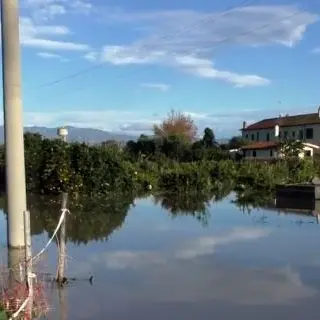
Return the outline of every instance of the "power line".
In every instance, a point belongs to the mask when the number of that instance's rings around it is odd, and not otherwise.
[[[272,25],[293,17],[304,11],[298,10],[291,14],[263,25],[257,28],[249,29],[234,36],[226,37],[217,42],[212,46],[216,47],[223,44],[230,42],[247,35],[254,33],[258,30],[261,30],[268,27]],[[74,78],[98,68],[105,64],[107,62],[102,62],[88,68],[75,73],[44,84],[39,87],[48,87],[57,84],[66,80]],[[184,28],[183,30],[192,30],[192,26],[199,25],[200,23],[204,23],[209,21],[213,19],[212,17],[210,18],[208,17],[197,22]],[[66,90],[58,95],[70,94],[70,93],[88,89],[90,87],[86,86],[84,87],[78,88],[71,90]],[[235,6],[228,9],[224,12],[220,14],[220,17],[229,14],[232,10],[240,8]],[[173,38],[183,32],[182,29],[170,37],[168,36],[160,38],[158,39],[168,39]],[[241,2],[246,5],[254,0],[248,0]],[[187,54],[191,55],[197,53],[195,50]],[[132,73],[134,74],[138,70],[134,70]],[[308,10],[305,6],[303,10]],[[148,47],[146,44],[144,47]],[[128,76],[128,73],[125,74]],[[217,21],[217,19],[213,21]]]
[[[274,21],[253,29],[250,29],[241,33],[237,34],[237,36],[235,37],[227,37],[215,43],[215,47],[217,45],[220,45],[231,41],[246,35],[250,34],[255,33],[255,31],[264,29],[274,24],[276,24],[285,20],[293,17],[301,13],[301,11],[299,10],[294,13],[287,16],[283,17],[280,19]]]
[[[254,33],[258,30],[261,30],[266,28],[272,25],[293,17],[301,13],[300,9],[292,14],[286,16],[256,28],[252,29],[248,29],[248,30],[238,34],[234,36],[227,37],[218,41],[214,44],[214,47],[216,47],[223,44],[234,41],[235,39],[240,38],[246,35],[248,35]],[[67,78],[62,78],[51,84],[55,84],[63,81]],[[83,88],[79,88],[75,91],[77,91],[83,90],[89,87],[81,87]],[[187,53],[191,55],[198,52],[194,51]],[[88,69],[86,69],[86,73],[92,70],[92,68]],[[79,74],[77,74],[71,75],[75,77]],[[67,90],[66,93],[70,93],[70,90]],[[101,64],[98,65],[101,66]]]
[[[219,20],[218,18],[223,17],[229,14],[234,10],[240,7],[245,6],[254,1],[260,1],[258,0],[246,0],[235,6],[230,6],[225,9],[222,13],[218,14],[217,18],[217,13],[212,14],[205,18],[200,20],[195,23],[191,24],[171,35],[164,36],[157,39],[159,41],[171,40],[180,35],[193,29],[199,25],[209,22],[213,20],[215,22]],[[42,88],[54,85],[64,81],[72,79],[82,75],[99,68],[107,62],[101,62],[88,68],[81,70],[77,72],[57,79],[40,85],[40,88]],[[139,50],[146,49],[150,45],[146,44],[138,48]]]

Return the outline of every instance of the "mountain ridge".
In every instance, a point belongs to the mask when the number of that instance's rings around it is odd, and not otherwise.
[[[88,128],[75,127],[71,126],[65,126],[68,130],[68,141],[75,142],[85,142],[91,144],[100,143],[107,140],[113,140],[123,142],[130,140],[136,140],[137,136],[126,134],[109,132],[100,129]],[[33,126],[24,127],[24,132],[38,133],[45,137],[50,139],[57,138],[57,127]],[[4,143],[4,127],[2,124],[0,127],[0,143]]]

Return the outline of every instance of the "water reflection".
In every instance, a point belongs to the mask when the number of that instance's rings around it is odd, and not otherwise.
[[[297,215],[301,217],[316,217],[316,220],[312,221],[319,223],[320,213],[320,201],[311,201],[310,199],[298,198],[292,198],[278,197],[271,193],[257,193],[249,190],[245,192],[238,192],[235,197],[235,199],[231,202],[242,211],[250,215],[253,212],[261,209],[276,212],[281,215],[282,214],[291,214]],[[303,222],[302,220],[299,221]]]
[[[272,214],[277,209],[272,195],[259,195],[247,192],[233,193],[220,201],[226,194],[163,194],[148,198],[133,201],[133,196],[114,196],[98,201],[79,199],[70,204],[72,215],[68,218],[67,235],[69,241],[76,242],[76,246],[69,244],[67,253],[72,257],[68,265],[68,274],[79,278],[93,274],[96,281],[92,287],[88,281],[76,281],[59,292],[53,291],[49,299],[52,309],[48,319],[139,319],[151,318],[156,319],[232,319],[241,318],[249,320],[272,318],[276,320],[287,318],[294,320],[317,318],[317,302],[320,297],[320,281],[318,275],[320,263],[318,252],[319,227],[311,224],[299,229],[292,223],[284,223],[280,229],[273,223],[259,225],[252,223],[252,217],[258,215],[258,208],[264,216],[273,217],[278,221],[287,221],[289,217]],[[33,215],[33,229],[37,235],[45,230],[51,232],[55,227],[60,211],[60,199],[29,198]],[[204,221],[206,228],[202,228],[196,220]],[[122,229],[110,237],[113,230]],[[240,214],[239,209],[249,214]],[[187,220],[187,216],[197,218]]]
[[[233,201],[232,199],[232,203],[243,212],[246,213],[251,214],[255,209],[264,208],[273,208],[274,206],[274,194],[270,193],[259,193],[249,190],[245,192],[237,192]]]
[[[303,215],[315,216],[318,224],[319,224],[320,214],[320,202],[319,200],[311,199],[313,200],[302,198],[295,198],[277,197],[275,200],[275,207],[279,210],[286,213],[287,212],[294,212],[298,214]]]
[[[161,205],[161,207],[171,213],[172,217],[175,217],[181,215],[192,215],[204,225],[207,225],[210,216],[209,209],[211,200],[214,196],[212,194],[200,193],[192,193],[174,194],[170,194],[162,193],[154,196],[154,205]]]
[[[203,226],[207,226],[210,216],[210,207],[213,202],[221,201],[223,199],[231,192],[232,186],[228,185],[221,185],[220,188],[210,193],[206,192],[196,192],[174,193],[160,193],[153,196],[155,206],[156,205],[161,205],[161,207],[171,213],[172,217],[175,217],[183,215],[190,215],[196,218]]]
[[[62,320],[67,320],[68,318],[67,300],[67,288],[59,288],[57,291],[58,295],[58,299],[59,303],[58,302],[59,309],[58,307],[59,313],[59,319]]]
[[[121,227],[124,222],[129,209],[134,204],[134,196],[130,195],[114,195],[104,199],[94,200],[86,198],[80,198],[76,200],[70,198],[68,206],[71,213],[68,217],[67,228],[67,240],[76,244],[87,243],[90,241],[106,241],[113,231]],[[31,213],[31,225],[32,235],[37,235],[41,234],[45,231],[50,235],[55,228],[60,217],[61,197],[51,198],[35,195],[28,195],[28,206]],[[4,199],[0,199],[0,207],[5,213]]]
[[[222,185],[219,189],[212,193],[198,192],[180,193],[162,193],[156,194],[152,197],[154,206],[160,205],[171,217],[175,218],[179,216],[191,216],[198,220],[204,226],[208,226],[212,212],[212,204],[224,200],[229,201],[241,211],[249,215],[257,210],[264,210],[275,211],[279,213],[287,213],[303,215],[312,215],[317,216],[316,213],[320,211],[320,204],[282,199],[276,199],[273,193],[256,193],[251,190],[233,193],[232,197],[226,198],[230,193],[230,187]],[[124,195],[114,194],[102,199],[92,199],[85,197],[74,199],[70,198],[69,206],[71,213],[68,217],[67,230],[67,241],[72,242],[78,245],[82,244],[86,244],[92,241],[106,241],[115,230],[120,229],[123,225],[129,210],[134,207],[137,200],[134,195],[130,194]],[[28,195],[28,204],[32,217],[31,225],[32,231],[32,235],[40,235],[46,231],[50,237],[58,222],[60,215],[61,197],[51,198],[35,195]],[[5,211],[5,204],[4,197],[0,197],[0,210]]]

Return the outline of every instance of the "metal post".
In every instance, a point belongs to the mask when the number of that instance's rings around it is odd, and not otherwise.
[[[5,139],[6,169],[6,188],[8,215],[8,246],[15,248],[24,247],[24,212],[27,206],[26,201],[25,165],[24,154],[23,125],[21,93],[21,73],[20,52],[19,29],[19,19],[18,0],[1,0],[1,17],[2,25],[1,32],[2,38],[3,100]]]

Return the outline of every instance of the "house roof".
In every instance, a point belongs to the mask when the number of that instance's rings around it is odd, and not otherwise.
[[[254,150],[271,149],[276,148],[279,146],[280,142],[276,141],[257,141],[259,142],[254,142],[252,143],[241,147],[241,150]],[[304,142],[302,143],[304,147],[307,147],[315,149],[319,149],[320,147],[318,144],[310,143],[306,143]]]
[[[247,145],[241,147],[242,150],[251,150],[256,149],[254,150],[263,149],[268,149],[275,148],[277,147],[279,143],[275,141],[261,141],[259,142],[255,142],[251,144]]]
[[[318,113],[311,113],[309,114],[305,114],[290,116],[283,116],[275,118],[265,119],[252,124],[241,130],[246,131],[275,128],[275,125],[279,125],[279,127],[284,127],[299,126],[303,125],[320,124],[320,118]]]

